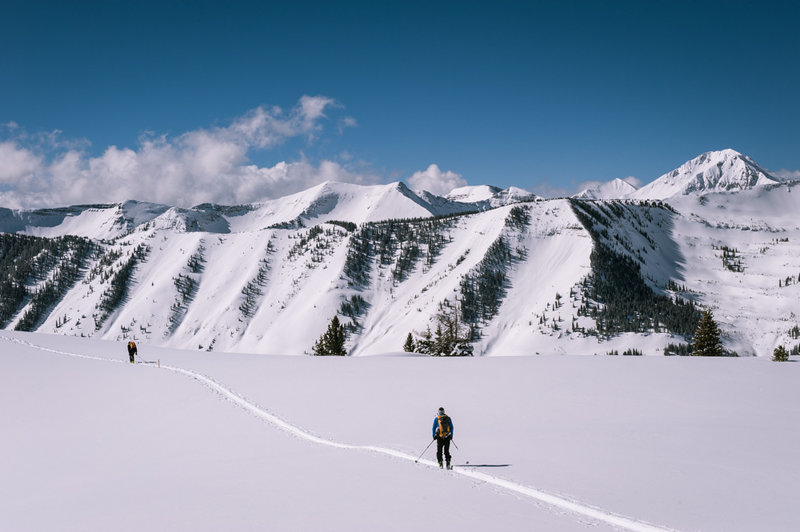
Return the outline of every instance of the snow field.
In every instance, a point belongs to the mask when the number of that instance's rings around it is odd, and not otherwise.
[[[35,530],[34,525],[61,522],[67,531],[111,523],[158,528],[164,524],[208,530],[221,526],[247,530],[269,525],[274,529],[404,529],[436,526],[448,530],[522,529],[579,530],[597,526],[617,514],[632,516],[627,529],[644,529],[643,521],[681,530],[792,530],[799,524],[791,499],[799,484],[790,465],[800,457],[796,448],[775,444],[796,439],[800,411],[796,397],[796,364],[775,364],[762,359],[715,360],[613,357],[524,357],[453,360],[406,357],[328,359],[192,353],[141,345],[143,358],[214,379],[204,387],[155,367],[66,357],[7,340],[13,338],[59,351],[125,360],[123,344],[6,332],[2,341],[2,419],[16,429],[0,446],[4,455],[14,456],[0,499],[13,530]],[[455,422],[455,465],[486,466],[460,470],[473,479],[410,464],[428,443],[434,409],[445,405]],[[541,495],[570,494],[559,499],[600,513],[594,519],[533,500],[519,489]],[[287,421],[304,433],[291,436],[257,420],[261,412]],[[331,449],[330,443],[390,450],[396,456],[388,461],[374,451]],[[43,500],[53,501],[53,513],[29,511]],[[231,394],[247,403],[234,409]],[[308,433],[327,445],[307,442]],[[206,387],[222,386],[214,395]]]

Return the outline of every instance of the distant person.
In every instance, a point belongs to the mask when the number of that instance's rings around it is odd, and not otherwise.
[[[437,451],[436,455],[439,466],[443,468],[443,451],[446,462],[446,467],[448,470],[452,469],[451,462],[450,446],[453,436],[453,424],[451,418],[445,414],[444,408],[440,407],[436,416],[433,422],[433,437],[437,442]]]
[[[130,363],[134,364],[134,358],[137,353],[137,347],[134,341],[129,341],[127,345],[128,354],[129,354]]]

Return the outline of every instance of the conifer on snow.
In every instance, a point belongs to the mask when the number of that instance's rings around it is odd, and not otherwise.
[[[404,352],[414,352],[415,350],[415,345],[412,333],[410,332],[409,332],[403,347]]]
[[[703,314],[694,336],[694,349],[692,353],[693,356],[723,356],[723,351],[719,328],[713,317],[711,310],[706,310]]]
[[[779,361],[783,362],[788,361],[789,354],[783,345],[779,345],[781,346],[776,347],[773,353],[772,361]]]
[[[325,333],[318,339],[313,348],[313,354],[316,356],[344,356],[348,353],[345,348],[345,331],[336,314],[331,321]]]

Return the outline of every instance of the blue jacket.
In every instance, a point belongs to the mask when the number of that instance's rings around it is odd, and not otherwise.
[[[451,418],[445,414],[443,421],[445,428],[445,431],[448,427],[451,439],[453,435],[453,424]],[[440,417],[436,416],[433,421],[433,425],[432,429],[433,433],[434,440],[437,436],[439,427],[439,418]]]

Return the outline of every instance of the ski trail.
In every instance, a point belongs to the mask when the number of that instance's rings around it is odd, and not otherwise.
[[[617,514],[535,488],[469,469],[459,468],[450,471],[450,473],[463,476],[519,494],[556,508],[619,528],[636,532],[670,532],[674,530],[662,527]],[[205,375],[179,367],[162,364],[159,368],[183,375],[195,380],[239,406],[260,419],[284,431],[302,439],[321,445],[341,449],[367,451],[381,454],[438,469],[438,463],[417,457],[392,449],[367,445],[356,445],[343,443],[316,436],[276,416]],[[43,351],[74,357],[107,362],[128,363],[124,361],[64,351],[34,344],[20,339],[0,335],[0,339]],[[157,366],[146,364],[148,368],[159,369]]]

